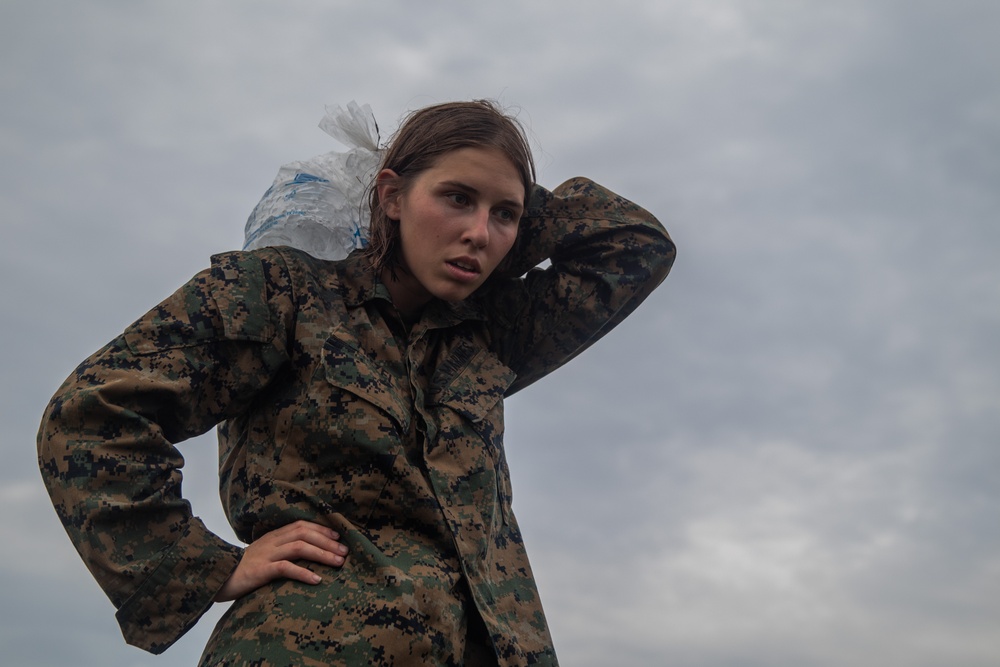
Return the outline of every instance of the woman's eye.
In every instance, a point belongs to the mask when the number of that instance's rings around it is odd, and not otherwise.
[[[517,216],[512,210],[508,209],[500,209],[497,211],[497,215],[503,222],[517,222]]]
[[[469,198],[466,194],[462,193],[452,193],[447,196],[451,201],[457,205],[462,206],[466,206],[469,202]]]

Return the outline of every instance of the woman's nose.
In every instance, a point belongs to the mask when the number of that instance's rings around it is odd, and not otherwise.
[[[489,210],[476,209],[470,216],[469,223],[465,231],[464,239],[470,242],[478,248],[483,248],[487,246],[489,242]]]

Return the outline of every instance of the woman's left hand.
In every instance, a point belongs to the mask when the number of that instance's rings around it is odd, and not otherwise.
[[[295,564],[294,560],[307,560],[335,567],[342,566],[349,549],[339,541],[340,535],[326,526],[301,520],[269,532],[247,546],[238,565],[215,597],[216,602],[235,600],[276,579],[286,578],[314,585],[321,582],[321,577],[308,569]]]

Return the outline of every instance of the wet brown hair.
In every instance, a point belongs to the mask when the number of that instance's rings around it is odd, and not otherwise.
[[[434,166],[443,155],[455,150],[472,147],[498,149],[509,159],[517,171],[524,185],[525,207],[535,181],[535,167],[524,129],[514,117],[488,99],[464,102],[451,102],[430,106],[410,113],[390,141],[378,171],[389,168],[397,175],[395,196],[400,196],[420,173]],[[375,179],[369,186],[368,197],[372,214],[367,245],[364,253],[378,273],[387,268],[394,272],[400,261],[400,237],[398,221],[391,220],[382,207]]]

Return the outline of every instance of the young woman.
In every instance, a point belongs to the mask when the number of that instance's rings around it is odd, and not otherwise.
[[[324,261],[287,246],[226,254],[75,369],[46,409],[38,439],[41,470],[59,516],[86,563],[118,609],[117,617],[128,642],[158,654],[183,634],[216,601],[235,601],[217,626],[201,661],[209,665],[555,665],[556,658],[511,504],[510,482],[503,447],[503,399],[572,359],[628,315],[667,276],[675,246],[648,212],[585,179],[573,179],[550,192],[534,184],[533,161],[521,128],[489,102],[435,105],[412,114],[393,138],[371,190],[370,244],[342,261]],[[206,529],[180,494],[182,458],[174,445],[219,425],[221,490],[227,516],[246,548],[229,545]]]

